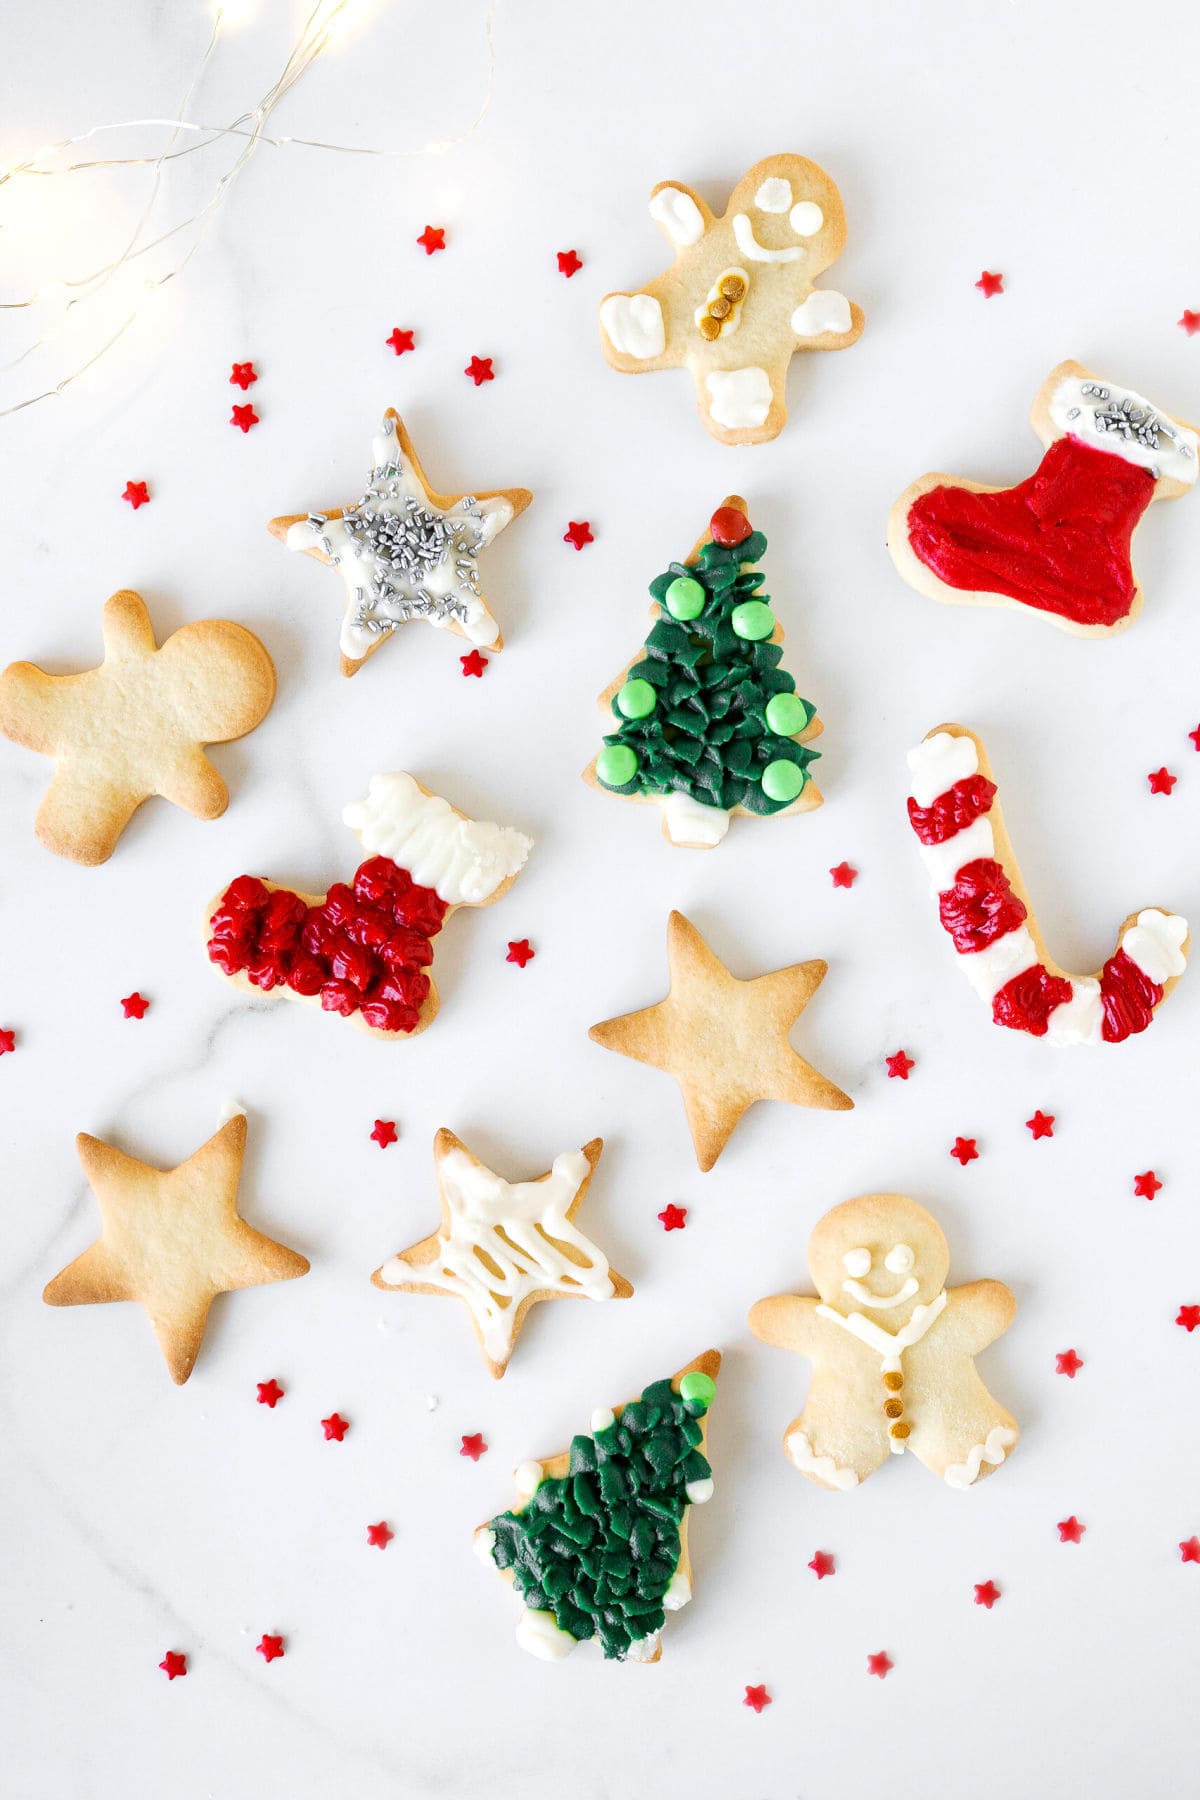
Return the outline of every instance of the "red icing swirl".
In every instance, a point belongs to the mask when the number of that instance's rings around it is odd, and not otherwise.
[[[382,855],[360,865],[352,885],[334,884],[321,903],[311,906],[289,889],[269,889],[254,876],[240,876],[226,889],[212,917],[208,955],[227,976],[240,973],[265,992],[282,985],[305,997],[320,997],[323,1009],[349,1016],[359,1012],[367,1024],[380,1031],[412,1032],[431,985],[424,971],[433,960],[432,939],[440,929],[448,908],[434,890],[414,883],[407,871]]]
[[[1153,981],[1120,947],[1104,966],[1100,979],[1101,998],[1104,1012],[1102,1035],[1105,1042],[1119,1042],[1146,1029],[1151,1022],[1155,1009],[1163,997],[1164,988]]]
[[[939,895],[939,913],[943,927],[951,935],[959,954],[970,954],[981,950],[1020,925],[1026,917],[1026,907],[1012,891],[1009,880],[1000,864],[992,859],[975,859],[959,869],[953,888]]]
[[[989,812],[996,792],[996,785],[981,774],[977,773],[957,781],[926,807],[920,807],[911,796],[907,803],[910,823],[922,845],[939,845],[970,825],[979,817]]]
[[[1019,973],[997,991],[993,999],[993,1018],[996,1023],[1011,1029],[1022,1030],[1036,1037],[1042,1037],[1047,1033],[1050,1012],[1071,999],[1073,991],[1071,982],[1065,978],[1054,976],[1040,963]]]

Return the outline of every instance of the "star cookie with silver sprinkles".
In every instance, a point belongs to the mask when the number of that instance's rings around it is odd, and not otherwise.
[[[268,529],[289,547],[340,569],[347,592],[340,638],[342,674],[351,677],[403,622],[420,618],[495,653],[504,647],[500,628],[479,587],[477,555],[529,505],[533,495],[523,487],[443,495],[430,486],[402,420],[390,407],[374,440],[372,467],[365,492],[355,505],[271,519]]]

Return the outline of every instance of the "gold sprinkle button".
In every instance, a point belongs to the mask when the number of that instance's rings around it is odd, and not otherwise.
[[[899,1391],[903,1386],[903,1374],[899,1371],[888,1371],[883,1374],[883,1383],[886,1388],[892,1391]]]
[[[901,1417],[903,1413],[903,1402],[897,1398],[890,1398],[884,1403],[883,1412],[888,1419],[896,1419]]]
[[[707,313],[699,322],[698,328],[703,338],[707,340],[715,340],[720,334],[720,322]]]
[[[723,277],[719,284],[719,292],[728,300],[735,303],[741,300],[746,292],[746,284],[741,276],[731,274]]]
[[[726,297],[718,297],[709,304],[708,311],[710,316],[715,319],[722,320],[729,316],[732,310],[732,301]]]
[[[891,1425],[890,1430],[890,1436],[895,1439],[902,1440],[907,1439],[911,1431],[911,1425],[906,1421],[901,1420]]]

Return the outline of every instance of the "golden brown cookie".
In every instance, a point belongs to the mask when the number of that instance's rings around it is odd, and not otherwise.
[[[733,976],[683,914],[672,911],[668,924],[669,994],[659,1004],[594,1025],[588,1035],[603,1046],[673,1075],[680,1086],[699,1167],[706,1172],[713,1167],[743,1113],[756,1101],[767,1098],[827,1110],[851,1110],[854,1101],[791,1049],[788,1034],[827,973],[825,961],[813,960],[743,981]]]
[[[204,754],[204,746],[234,740],[252,731],[270,710],[276,691],[275,667],[261,642],[242,625],[214,618],[185,625],[158,646],[146,606],[138,594],[125,589],[109,598],[102,615],[104,658],[99,667],[72,675],[50,675],[31,663],[13,663],[0,676],[0,730],[13,741],[54,758],[57,770],[36,817],[36,835],[53,852],[91,866],[109,859],[129,819],[145,799],[157,794],[200,818],[213,819],[224,813],[230,799],[225,783]]]

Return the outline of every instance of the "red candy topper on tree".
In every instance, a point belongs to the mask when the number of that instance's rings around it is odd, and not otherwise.
[[[298,893],[250,875],[239,876],[210,908],[208,955],[222,973],[244,992],[277,990],[348,1018],[375,1036],[413,1036],[434,1020],[439,997],[427,971],[433,960],[433,941],[451,911],[460,905],[487,906],[505,894],[525,863],[532,841],[514,829],[471,820],[403,772],[373,776],[366,799],[350,804],[342,814],[369,854],[349,883],[336,884],[323,896]]]
[[[1044,614],[1061,627],[1083,635],[1104,636],[1128,627],[1140,609],[1143,596],[1131,563],[1131,536],[1151,500],[1177,498],[1195,484],[1200,467],[1196,429],[1155,409],[1138,394],[1099,380],[1070,360],[1050,372],[1034,403],[1030,419],[1046,450],[1037,472],[1010,489],[996,489],[959,477],[930,473],[909,486],[891,508],[887,543],[899,573],[908,584],[934,600],[952,603],[1015,606]]]

